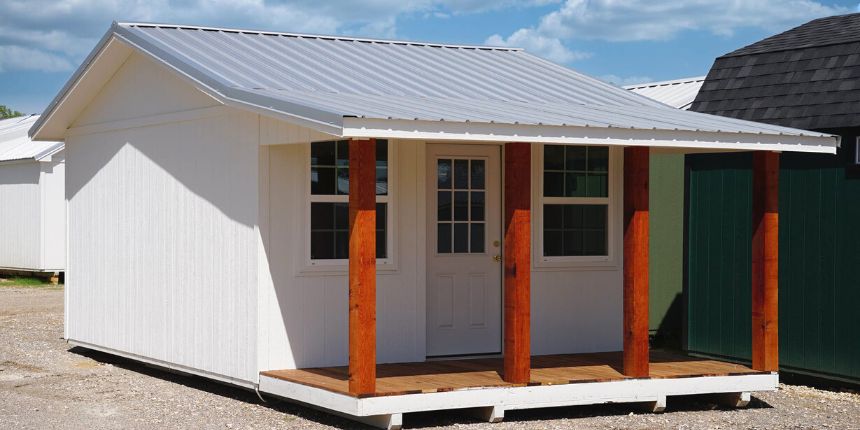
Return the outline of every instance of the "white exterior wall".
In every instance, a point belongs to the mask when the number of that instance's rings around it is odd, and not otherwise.
[[[257,357],[257,256],[259,116],[226,108],[211,108],[213,101],[146,60],[133,55],[88,107],[66,139],[69,258],[66,291],[66,337],[75,342],[180,368],[238,383],[254,383],[258,380]]]
[[[51,156],[51,161],[41,162],[40,188],[41,192],[41,253],[42,269],[48,271],[64,271],[66,266],[66,212],[65,189],[65,152],[62,151]]]
[[[261,283],[260,310],[260,366],[262,370],[342,365],[348,362],[348,288],[346,266],[325,272],[307,266],[308,196],[308,144],[265,146],[261,167],[261,189],[269,202],[262,202],[261,213],[264,218],[263,247],[267,264],[260,270],[272,276]],[[377,362],[424,361],[426,345],[426,287],[425,219],[426,143],[417,141],[394,141],[393,192],[389,210],[394,210],[394,246],[390,251],[396,258],[393,269],[379,268],[377,291]],[[532,354],[570,353],[621,350],[622,343],[621,194],[621,159],[614,167],[614,206],[611,217],[614,233],[610,247],[616,258],[601,267],[575,265],[547,268],[534,266],[532,274]],[[533,196],[541,192],[537,181],[533,181]],[[533,175],[542,174],[535,165]],[[270,135],[269,142],[277,141]]]
[[[41,220],[42,200],[40,184],[41,172],[40,163],[35,161],[7,163],[0,164],[0,239],[0,268],[7,268],[25,270],[42,270],[41,254],[42,224]]]

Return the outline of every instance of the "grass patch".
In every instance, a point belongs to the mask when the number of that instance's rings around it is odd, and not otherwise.
[[[30,277],[20,276],[11,276],[7,277],[0,277],[0,287],[40,287],[57,288],[61,286],[51,284],[47,278]]]

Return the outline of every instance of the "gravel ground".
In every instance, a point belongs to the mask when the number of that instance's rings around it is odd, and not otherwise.
[[[35,428],[82,429],[287,428],[291,429],[356,428],[362,426],[311,409],[279,401],[260,402],[254,393],[213,383],[200,378],[179,376],[116,357],[69,346],[62,339],[62,289],[0,287],[0,428],[21,429]],[[404,427],[417,428],[450,427],[469,429],[484,428],[498,430],[529,428],[550,429],[572,428],[593,429],[707,429],[745,428],[750,429],[860,429],[860,395],[850,392],[829,391],[794,385],[782,385],[778,392],[756,394],[748,409],[736,410],[718,408],[705,397],[669,398],[667,412],[662,414],[642,414],[632,405],[609,405],[508,412],[504,423],[495,424],[480,423],[462,413],[453,412],[405,415]]]

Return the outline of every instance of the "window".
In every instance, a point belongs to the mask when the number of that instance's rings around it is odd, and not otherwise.
[[[486,198],[485,171],[486,161],[482,159],[437,159],[437,254],[464,253],[485,253],[485,204]]]
[[[349,182],[349,140],[337,141],[313,142],[310,148],[310,260],[342,260],[348,258],[349,242],[349,217],[348,204]],[[383,259],[388,257],[387,235],[388,203],[388,140],[376,140],[376,258]]]
[[[609,148],[597,146],[578,146],[544,145],[543,150],[542,231],[543,257],[608,256],[609,180]]]

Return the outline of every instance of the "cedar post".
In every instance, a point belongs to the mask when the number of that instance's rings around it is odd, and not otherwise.
[[[505,143],[505,157],[504,204],[505,208],[504,265],[504,328],[503,375],[505,382],[523,384],[528,383],[530,379],[530,275],[531,265],[530,256],[531,242],[530,233],[531,147],[527,142]]]
[[[623,279],[623,374],[632,377],[649,377],[649,372],[649,243],[649,194],[648,190],[649,168],[649,147],[626,147],[624,151],[624,194]]]
[[[376,376],[376,259],[376,218],[375,139],[367,140],[350,140],[349,145],[349,315],[349,392],[355,395],[371,394],[375,392]]]
[[[761,371],[778,371],[778,232],[779,154],[772,152],[754,152],[753,157],[753,187],[752,206],[753,210],[752,267],[752,368]]]

